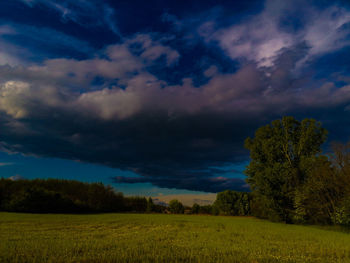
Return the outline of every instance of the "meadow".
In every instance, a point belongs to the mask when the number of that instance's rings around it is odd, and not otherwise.
[[[151,214],[111,214],[77,215],[34,214],[0,213],[0,262],[350,262],[350,234],[317,227],[281,224],[247,217],[238,217],[183,215]]]

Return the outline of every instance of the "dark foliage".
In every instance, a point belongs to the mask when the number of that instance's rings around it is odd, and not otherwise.
[[[250,193],[243,192],[239,192],[228,190],[227,190],[217,194],[216,200],[214,204],[214,206],[218,210],[219,214],[228,215],[240,215],[238,216],[250,215],[251,211],[250,208],[250,204],[251,198]]]
[[[168,207],[170,212],[174,214],[183,214],[185,209],[182,203],[175,199],[169,202],[169,207]]]
[[[300,122],[292,117],[285,117],[280,120],[271,121],[271,124],[261,127],[255,132],[255,138],[248,138],[245,142],[246,148],[250,150],[251,161],[245,172],[248,177],[247,181],[255,193],[263,198],[267,208],[272,216],[286,222],[292,222],[295,210],[295,192],[305,181],[308,176],[308,173],[314,162],[315,157],[321,152],[321,145],[326,139],[327,131],[321,127],[320,123],[312,119],[305,119]]]
[[[200,210],[200,205],[196,203],[194,203],[191,209],[191,213],[194,214],[199,214]]]
[[[350,225],[350,145],[333,144],[333,151],[326,155],[321,153],[321,144],[325,141],[327,132],[322,128],[320,123],[310,119],[305,119],[300,122],[291,117],[284,117],[283,119],[274,121],[269,125],[259,128],[256,132],[254,138],[248,138],[245,143],[246,147],[250,150],[251,163],[247,167],[246,173],[248,177],[247,181],[252,188],[250,204],[251,214],[260,217],[276,221],[283,221],[290,223],[331,224]],[[226,212],[233,211],[235,207],[230,207],[226,204],[223,208]],[[225,200],[234,197],[226,195]]]
[[[47,179],[47,180],[40,179],[30,180],[18,180],[0,179],[0,210],[5,211],[43,213],[89,213],[112,212],[146,212],[148,208],[148,203],[145,197],[124,197],[122,193],[116,193],[111,186],[106,186],[101,183],[86,183],[70,180]],[[158,205],[154,205],[151,210],[162,212],[166,209],[162,208]]]

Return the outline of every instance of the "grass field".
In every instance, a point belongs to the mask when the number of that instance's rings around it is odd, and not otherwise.
[[[350,234],[326,230],[313,227],[280,224],[252,218],[233,217],[148,214],[113,214],[91,215],[43,215],[4,213],[0,213],[0,262],[350,262]]]

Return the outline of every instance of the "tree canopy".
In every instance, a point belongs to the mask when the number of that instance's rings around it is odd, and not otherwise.
[[[317,160],[318,155],[321,151],[321,146],[325,141],[327,136],[327,132],[321,125],[321,123],[313,119],[306,119],[299,121],[292,117],[283,117],[282,119],[273,121],[269,124],[258,129],[255,133],[254,138],[247,138],[245,142],[245,147],[250,150],[250,155],[251,161],[246,170],[247,180],[251,187],[260,197],[265,199],[266,208],[271,210],[276,218],[286,221],[290,221],[294,210],[295,191],[305,180],[310,169]]]
[[[183,214],[184,212],[184,207],[182,203],[176,199],[169,201],[169,210],[171,213],[178,214]]]
[[[245,215],[249,215],[250,211],[250,197],[249,193],[232,191],[233,190],[225,190],[227,191],[219,192],[217,195],[214,205],[218,210],[220,214],[229,215],[238,215],[242,216]]]

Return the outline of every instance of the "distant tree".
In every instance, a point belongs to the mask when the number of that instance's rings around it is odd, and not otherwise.
[[[226,215],[236,215],[238,214],[238,210],[236,204],[237,201],[239,197],[237,192],[229,190],[227,190],[217,194],[216,201],[215,199],[214,205],[218,208],[219,212],[220,213]]]
[[[326,139],[327,131],[321,127],[321,123],[311,119],[305,119],[300,122],[292,117],[285,117],[280,120],[273,121],[268,125],[262,127],[257,130],[254,138],[247,138],[245,142],[245,147],[250,150],[250,155],[251,161],[245,172],[248,178],[247,181],[257,196],[261,196],[265,203],[266,209],[269,209],[269,215],[274,218],[288,222],[292,221],[295,211],[295,197],[296,191],[304,182],[314,162],[315,158],[321,151],[321,145]]]
[[[233,190],[227,190],[217,194],[216,201],[215,199],[214,205],[218,210],[220,214],[229,215],[246,215],[250,214],[250,198],[248,193],[232,191]]]
[[[0,206],[0,210],[5,211],[30,212],[41,213],[48,212],[53,213],[57,212],[72,213],[99,212],[116,212],[125,211],[124,203],[125,199],[121,193],[116,193],[112,187],[104,185],[100,183],[86,183],[70,180],[49,179],[19,180],[0,179],[0,189],[1,195]]]
[[[0,178],[0,211],[32,212],[35,213],[85,213],[116,212],[138,212],[142,213],[148,210],[163,214],[167,207],[154,204],[151,198],[147,199],[143,197],[124,197],[122,193],[118,193],[110,186],[106,186],[101,183],[85,183],[72,180],[50,179],[18,180],[13,180]]]
[[[184,212],[184,207],[182,203],[175,199],[169,202],[169,211],[174,214],[183,214]]]
[[[200,205],[196,203],[194,203],[192,207],[191,212],[193,214],[198,214],[200,209]]]
[[[155,212],[155,204],[154,204],[152,199],[150,196],[147,201],[147,208],[146,210],[148,213]]]
[[[41,188],[36,187],[33,187],[17,193],[5,206],[7,211],[20,212],[49,213],[58,213],[79,211],[75,204],[69,199],[56,192],[46,190]]]
[[[218,213],[216,209],[215,211],[215,206],[209,205],[202,205],[204,206],[200,206],[199,213],[200,214],[210,214],[217,215]]]
[[[166,213],[167,208],[165,206],[157,204],[154,204],[154,212],[159,213]]]
[[[142,213],[147,211],[147,205],[148,207],[147,199],[144,197],[125,197],[124,199],[125,205],[125,209],[126,211],[137,212],[142,212]]]

